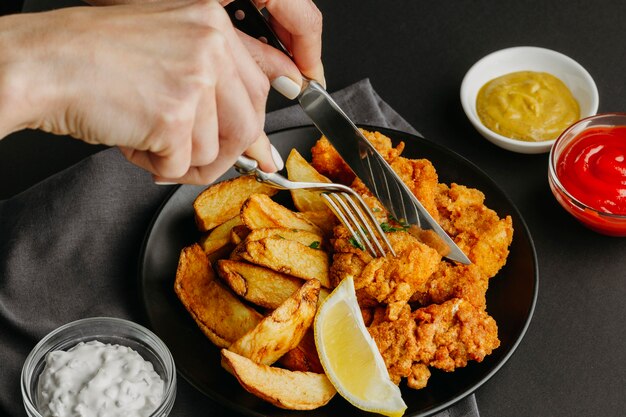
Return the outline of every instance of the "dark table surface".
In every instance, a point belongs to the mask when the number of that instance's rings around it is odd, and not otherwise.
[[[534,240],[539,260],[540,280],[539,299],[531,325],[516,353],[504,367],[476,393],[481,416],[626,416],[626,239],[607,237],[590,232],[566,214],[553,198],[547,182],[547,155],[525,155],[508,152],[489,143],[476,132],[465,117],[459,101],[459,88],[464,74],[475,61],[493,51],[511,46],[528,45],[550,48],[570,56],[584,66],[596,80],[600,96],[600,112],[626,111],[626,42],[623,25],[626,14],[626,1],[568,1],[547,0],[530,2],[461,0],[444,2],[395,1],[315,0],[324,15],[324,60],[329,91],[333,91],[368,76],[380,95],[426,137],[446,146],[469,159],[490,175],[513,200],[525,218]],[[22,131],[11,135],[0,142],[0,199],[9,197],[100,149],[68,138],[57,137],[33,131]],[[272,94],[267,110],[284,107],[288,102]],[[45,3],[26,0],[25,7]],[[61,4],[46,0],[45,5]]]

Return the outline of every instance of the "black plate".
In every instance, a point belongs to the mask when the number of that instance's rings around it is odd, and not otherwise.
[[[301,412],[284,410],[274,407],[246,392],[233,377],[221,368],[219,350],[203,335],[177,298],[172,288],[180,250],[200,238],[193,219],[192,202],[204,187],[182,186],[174,191],[158,211],[144,241],[139,268],[140,290],[149,323],[153,330],[166,344],[173,354],[179,373],[201,392],[243,414],[257,416],[304,416],[315,417],[344,415],[363,416],[372,414],[359,411],[337,395],[328,405],[313,411]],[[487,298],[487,310],[497,321],[501,346],[481,363],[473,363],[450,374],[434,370],[426,388],[418,391],[402,387],[403,397],[408,406],[405,416],[427,416],[444,409],[470,394],[496,373],[512,354],[521,340],[529,324],[536,303],[538,284],[538,270],[535,250],[527,228],[519,212],[510,200],[486,174],[464,158],[427,140],[409,134],[378,127],[365,127],[388,135],[395,142],[406,141],[405,157],[430,159],[437,170],[441,182],[455,182],[480,189],[486,196],[486,204],[501,216],[511,214],[515,231],[507,264],[490,282]],[[320,135],[314,127],[303,127],[280,131],[269,136],[284,158],[294,146],[308,159],[311,148]],[[237,175],[232,169],[222,179]]]

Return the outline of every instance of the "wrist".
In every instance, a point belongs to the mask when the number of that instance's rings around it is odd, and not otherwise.
[[[0,18],[0,86],[0,138],[10,133],[27,128],[39,129],[52,113],[62,107],[58,73],[55,69],[55,56],[59,46],[54,39],[54,32],[64,27],[51,16],[51,12],[44,13],[11,15]]]
[[[18,27],[19,23],[16,18],[17,14],[0,17],[0,50],[2,53],[0,56],[0,138],[1,138],[15,131],[23,129],[27,125],[23,108],[21,94],[23,88],[23,77],[20,73],[19,69],[22,65],[24,53],[23,46],[16,43],[14,35]]]
[[[0,66],[0,138],[12,132],[30,127],[43,115],[47,99],[46,88],[41,85],[41,80],[37,80],[34,56],[38,46],[27,34],[32,29],[32,21],[27,20],[33,15],[21,14],[0,17]]]

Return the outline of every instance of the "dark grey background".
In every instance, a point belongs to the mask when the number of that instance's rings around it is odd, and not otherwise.
[[[482,417],[518,416],[626,416],[626,239],[601,236],[585,229],[563,211],[551,195],[547,181],[547,155],[521,155],[502,150],[489,143],[474,131],[462,112],[459,100],[459,89],[463,75],[475,61],[490,52],[510,46],[528,45],[545,47],[565,53],[583,65],[595,79],[600,93],[600,111],[626,111],[626,36],[623,28],[626,15],[626,3],[617,1],[460,1],[430,2],[410,0],[382,1],[360,0],[315,0],[325,16],[324,57],[328,87],[331,92],[368,76],[379,94],[425,136],[465,156],[493,177],[517,205],[528,224],[536,244],[540,270],[539,301],[528,333],[514,356],[497,375],[478,391],[477,400]],[[55,137],[38,132],[26,131],[13,134],[0,142],[0,199],[9,197],[99,149],[68,138]],[[26,0],[25,7],[31,9],[63,4],[52,0]],[[285,106],[287,101],[272,94],[268,111]]]

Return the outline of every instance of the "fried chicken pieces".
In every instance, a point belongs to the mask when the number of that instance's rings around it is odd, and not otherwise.
[[[426,234],[397,223],[357,177],[349,169],[324,137],[312,149],[312,164],[319,172],[335,181],[349,185],[362,196],[384,228],[397,257],[373,258],[357,244],[343,226],[334,227],[333,260],[330,272],[331,284],[336,285],[348,276],[353,277],[358,300],[370,332],[383,356],[392,380],[398,384],[405,377],[410,388],[419,389],[426,386],[432,367],[447,371],[466,366],[469,360],[480,361],[500,345],[496,322],[486,312],[486,294],[489,280],[505,265],[513,235],[512,221],[509,215],[502,219],[484,204],[485,196],[478,190],[455,184],[440,184],[433,164],[425,159],[408,159],[400,156],[405,144],[393,147],[390,139],[379,133],[363,131],[364,135],[383,156],[418,199],[472,261],[471,265],[458,264],[442,258],[440,248],[433,244]]]
[[[384,314],[375,314],[373,321],[369,328],[370,333],[376,342],[386,364],[391,378],[395,383],[399,383],[402,377],[406,377],[408,386],[415,389],[425,388],[430,375],[429,366],[450,372],[456,368],[466,366],[469,360],[481,361],[499,345],[496,321],[485,312],[462,298],[453,298],[441,304],[433,304],[411,312],[409,306],[405,305],[398,319],[394,321],[385,320]]]
[[[397,255],[377,258],[373,258],[366,252],[353,245],[350,233],[342,226],[337,226],[335,232],[333,262],[331,268],[331,279],[334,286],[338,285],[341,280],[349,275],[353,277],[358,300],[361,306],[370,307],[376,306],[382,303],[387,305],[387,315],[392,320],[396,320],[401,310],[408,302],[414,293],[419,291],[425,292],[429,277],[436,271],[441,260],[441,255],[434,249],[422,243],[408,233],[404,232],[389,233],[388,238]]]

